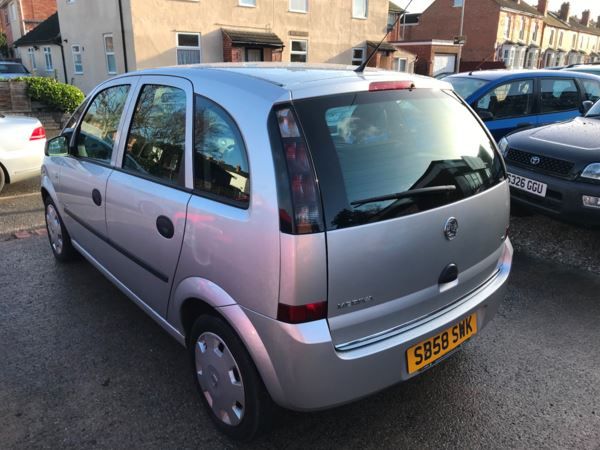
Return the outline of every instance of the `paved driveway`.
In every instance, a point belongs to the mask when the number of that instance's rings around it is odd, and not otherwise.
[[[278,415],[273,432],[254,443],[251,448],[460,448],[599,448],[600,435],[600,277],[517,254],[507,297],[494,321],[451,359],[418,377],[372,397],[334,410],[310,414],[283,412]],[[2,261],[0,283],[0,448],[222,448],[234,445],[215,431],[200,403],[192,383],[186,352],[85,261],[65,266],[55,264],[44,236],[0,242]]]

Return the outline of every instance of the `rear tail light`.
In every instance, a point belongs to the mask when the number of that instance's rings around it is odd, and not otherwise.
[[[282,223],[282,229],[289,229],[294,234],[303,234],[320,232],[324,229],[316,178],[306,143],[301,134],[293,111],[289,108],[284,108],[277,111],[277,116],[285,157],[291,195],[292,210],[288,212],[284,210],[280,210],[280,219]]]
[[[277,319],[287,323],[296,324],[318,320],[326,318],[327,312],[327,302],[319,302],[303,305],[289,305],[281,303],[279,304],[278,309]]]
[[[43,126],[38,126],[40,127],[35,128],[32,133],[29,139],[31,141],[39,140],[47,138],[46,137],[46,135],[45,130]]]

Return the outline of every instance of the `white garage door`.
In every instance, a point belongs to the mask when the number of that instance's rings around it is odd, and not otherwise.
[[[445,72],[453,73],[455,71],[456,55],[452,54],[435,54],[434,59],[433,76]]]

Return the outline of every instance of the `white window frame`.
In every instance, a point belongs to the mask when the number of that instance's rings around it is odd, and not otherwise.
[[[256,6],[257,0],[238,0],[238,6],[244,7],[248,7],[255,8]]]
[[[289,10],[290,12],[301,13],[307,13],[308,11],[308,1],[310,0],[303,0],[305,5],[304,9],[301,9],[293,8],[293,4],[294,0],[289,0],[288,4]]]
[[[394,60],[394,62],[396,62],[397,67],[396,71],[406,73],[408,72],[408,58],[404,57],[395,57]],[[400,70],[400,62],[403,61],[404,61],[404,66],[405,70]]]
[[[352,18],[361,19],[367,19],[368,17],[368,9],[369,5],[368,0],[352,0]],[[357,1],[363,2],[364,4],[364,15],[358,15],[357,10],[355,6]]]
[[[105,56],[107,67],[107,72],[110,76],[118,73],[116,58],[116,55],[114,49],[114,37],[112,33],[103,34],[103,43],[105,52]],[[107,45],[107,38],[111,37],[112,41],[113,47],[112,51],[109,51]],[[109,61],[109,56],[113,56],[114,66],[114,71],[111,71]]]
[[[176,32],[176,60],[175,64],[179,66],[178,50],[197,50],[199,53],[199,62],[202,62],[202,38],[201,33],[197,32]],[[198,47],[192,46],[179,46],[179,35],[194,35],[198,37]]]
[[[506,20],[504,24],[504,34],[505,38],[509,39],[510,38],[512,22],[512,19],[510,15],[506,15]]]
[[[37,69],[37,66],[35,56],[35,50],[32,46],[27,49],[29,61],[31,66],[31,70],[33,71]]]
[[[290,62],[291,60],[291,56],[294,55],[304,55],[305,57],[305,63],[308,62],[308,40],[304,39],[290,39]],[[302,51],[292,50],[292,43],[295,42],[304,42],[306,45],[306,51]]]
[[[363,63],[365,59],[366,55],[365,56],[366,50],[364,47],[355,47],[350,51],[352,51],[351,56],[351,61],[352,65],[359,65]],[[354,58],[354,51],[359,49],[362,53],[362,58],[359,60],[358,58]]]
[[[80,75],[84,74],[84,69],[82,53],[82,48],[79,44],[75,44],[71,46],[72,53],[73,63],[74,74]],[[81,69],[79,72],[77,68],[76,57],[77,56],[79,56],[79,65]]]
[[[54,70],[53,62],[52,57],[52,51],[51,47],[47,46],[45,46],[44,48],[43,46],[43,51],[44,55],[46,72],[53,72]]]
[[[519,37],[518,37],[520,41],[524,41],[525,39],[525,18],[521,16],[520,19]]]

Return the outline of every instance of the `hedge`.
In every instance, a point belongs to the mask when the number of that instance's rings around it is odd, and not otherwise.
[[[21,77],[16,80],[26,82],[27,86],[27,93],[31,100],[41,102],[49,106],[65,112],[73,112],[81,103],[85,97],[82,91],[77,87],[59,82],[53,78],[43,77]]]

